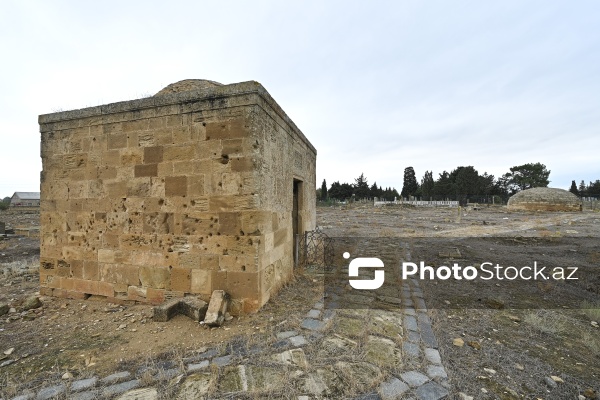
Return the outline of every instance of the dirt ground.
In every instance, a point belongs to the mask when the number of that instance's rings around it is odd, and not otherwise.
[[[600,299],[600,247],[600,213],[509,213],[502,207],[472,209],[383,207],[375,208],[369,204],[337,207],[319,207],[317,213],[318,224],[324,233],[335,238],[357,238],[384,239],[381,243],[397,242],[402,251],[393,253],[413,262],[423,261],[434,267],[456,264],[477,266],[484,261],[513,266],[526,265],[536,261],[550,270],[557,267],[578,267],[581,279],[576,281],[522,283],[494,280],[490,282],[421,280],[455,398],[462,392],[479,399],[546,399],[549,385],[558,385],[562,398],[577,399],[580,394],[593,398],[600,389]],[[152,307],[145,305],[121,306],[93,298],[84,301],[41,297],[42,307],[23,311],[24,300],[38,291],[37,258],[40,246],[37,239],[12,237],[0,242],[0,306],[7,303],[12,310],[0,319],[0,388],[34,386],[55,379],[68,371],[79,377],[103,375],[119,369],[163,359],[175,360],[239,337],[261,340],[286,321],[302,319],[306,311],[322,293],[322,281],[302,272],[257,314],[233,319],[220,328],[208,329],[180,315],[165,324],[152,322]],[[18,226],[24,216],[0,214],[0,220]],[[23,224],[36,225],[35,216],[29,215]],[[358,257],[363,250],[354,248],[352,257]],[[376,245],[368,251],[376,257],[378,249]],[[347,250],[337,247],[336,257]]]
[[[409,261],[434,267],[458,265],[476,267],[481,273],[480,264],[486,262],[505,267],[533,266],[534,261],[548,272],[578,268],[575,274],[578,280],[543,280],[539,281],[498,279],[469,281],[452,279],[421,280],[444,362],[447,368],[457,399],[460,392],[482,399],[576,399],[580,396],[597,398],[600,387],[600,288],[600,214],[596,212],[570,213],[512,213],[501,207],[449,209],[356,206],[319,209],[319,220],[324,232],[335,238],[352,237],[355,243],[363,238],[370,248],[353,248],[352,257],[374,255],[379,240],[382,255],[391,238],[397,239],[399,245],[408,250]],[[558,386],[548,398],[549,384]]]

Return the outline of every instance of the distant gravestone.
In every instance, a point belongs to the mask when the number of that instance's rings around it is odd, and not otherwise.
[[[0,222],[0,234],[5,234],[5,224],[4,222]]]

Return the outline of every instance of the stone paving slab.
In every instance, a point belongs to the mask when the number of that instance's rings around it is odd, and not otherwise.
[[[401,399],[404,393],[409,390],[409,386],[404,382],[397,378],[393,377],[380,385],[379,390],[379,394],[383,400],[394,400]]]
[[[76,392],[89,389],[95,386],[98,381],[98,377],[91,377],[93,378],[84,379],[75,381],[71,383],[70,390],[72,392]]]
[[[196,364],[188,364],[187,368],[188,370],[188,372],[193,372],[201,370],[206,368],[209,367],[210,363],[208,360],[205,360],[201,362]]]
[[[128,371],[123,371],[115,373],[114,373],[102,379],[101,379],[100,383],[104,385],[112,384],[117,382],[122,381],[131,377],[131,373]]]
[[[100,389],[95,389],[97,390],[93,390],[82,392],[81,392],[74,394],[70,394],[69,399],[72,400],[95,400],[101,398]]]
[[[323,321],[318,320],[311,318],[307,318],[302,321],[301,326],[302,328],[314,331],[323,331],[326,327],[327,324]]]
[[[448,390],[442,386],[434,382],[429,382],[419,387],[416,391],[417,397],[420,400],[441,400],[446,398],[449,394]]]
[[[294,346],[297,347],[303,346],[307,344],[308,343],[305,337],[301,335],[297,335],[299,336],[294,336],[289,338],[290,343]]]
[[[298,332],[296,331],[286,331],[284,332],[280,332],[276,334],[276,337],[279,339],[286,339],[298,335]]]
[[[36,395],[32,393],[30,394],[25,394],[14,397],[10,400],[30,400],[34,398],[35,396]]]
[[[401,379],[405,382],[411,387],[418,387],[422,385],[430,380],[427,376],[416,371],[411,371],[400,374]]]
[[[144,388],[140,389],[135,389],[127,392],[118,397],[116,400],[156,400],[158,397],[158,393],[157,389],[153,388]]]
[[[66,388],[64,384],[59,384],[61,385],[56,385],[48,387],[45,388],[39,391],[36,397],[36,400],[46,400],[51,399],[60,395],[66,392]]]
[[[138,388],[141,384],[141,380],[132,380],[108,386],[102,389],[102,395],[105,397],[109,397],[120,394],[132,389]]]
[[[223,367],[228,365],[231,364],[233,357],[230,355],[225,355],[227,356],[217,357],[212,360],[212,361],[215,365],[219,367]]]

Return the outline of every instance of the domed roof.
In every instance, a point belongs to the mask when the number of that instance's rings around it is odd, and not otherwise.
[[[171,84],[167,86],[154,95],[159,96],[168,94],[192,91],[213,87],[222,86],[222,84],[214,81],[199,79],[186,79]]]
[[[567,190],[556,188],[533,188],[519,192],[511,197],[508,201],[508,208],[518,210],[543,211],[580,211],[581,207],[581,200],[575,195]]]

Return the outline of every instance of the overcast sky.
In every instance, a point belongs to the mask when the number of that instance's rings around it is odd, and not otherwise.
[[[39,114],[129,100],[155,93],[166,85],[184,79],[211,79],[225,84],[253,80],[261,82],[317,149],[317,182],[350,182],[363,172],[370,182],[401,189],[404,167],[413,166],[420,181],[425,170],[433,170],[435,178],[443,171],[469,165],[499,177],[514,165],[541,161],[550,171],[551,187],[568,188],[572,180],[600,180],[600,1],[405,1],[373,2],[359,1],[166,1],[6,1],[0,3],[0,196],[10,196],[15,191],[39,191]]]

